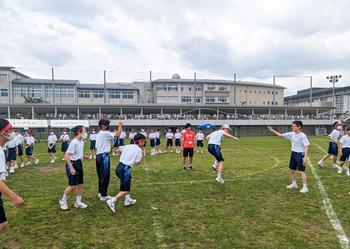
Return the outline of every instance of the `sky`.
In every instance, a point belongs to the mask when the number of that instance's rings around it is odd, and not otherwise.
[[[350,85],[350,1],[346,0],[244,0],[178,0],[174,1],[162,0],[101,0],[97,1],[85,0],[0,0],[0,66],[13,66],[32,77],[47,78],[51,76],[50,68],[55,67],[55,78],[77,79],[85,83],[99,83],[103,81],[103,70],[106,70],[107,81],[120,82],[149,79],[149,71],[152,70],[152,78],[168,78],[177,73],[183,78],[191,78],[196,71],[197,78],[225,78],[232,79],[235,72],[238,80],[245,80],[272,83],[272,75],[295,76],[312,76],[314,87],[331,87],[325,76],[339,74],[343,76],[338,86]],[[285,95],[295,94],[297,90],[309,88],[309,78],[277,77],[276,83],[286,87]]]

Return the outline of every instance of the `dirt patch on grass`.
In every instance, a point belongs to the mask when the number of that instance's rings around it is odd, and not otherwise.
[[[44,174],[51,173],[60,173],[64,172],[64,169],[62,167],[54,166],[39,166],[39,169],[38,167],[39,172]]]

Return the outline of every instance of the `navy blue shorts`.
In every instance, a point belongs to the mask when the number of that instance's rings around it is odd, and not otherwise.
[[[26,155],[28,156],[32,156],[33,152],[33,145],[29,145],[26,149]]]
[[[350,160],[350,148],[342,148],[342,154],[340,160],[340,161],[344,162],[348,160]]]
[[[151,147],[155,147],[156,143],[155,139],[150,139],[150,145]]]
[[[169,146],[172,147],[173,145],[173,139],[167,139],[167,143],[166,146],[169,147]]]
[[[303,162],[304,157],[304,153],[296,152],[292,151],[289,164],[289,168],[292,170],[297,170],[303,172],[305,171],[305,166]]]
[[[161,143],[160,138],[156,138],[156,144],[158,147]]]
[[[17,147],[17,152],[18,156],[23,156],[23,145],[21,144],[20,143]]]
[[[95,149],[96,141],[97,140],[92,140],[90,143],[90,150],[95,150],[96,148]]]
[[[49,148],[48,149],[48,153],[56,153],[56,146],[57,145],[53,144],[48,145],[51,147]]]
[[[221,152],[221,147],[219,145],[213,144],[208,144],[208,152],[215,157],[218,162],[224,161],[224,159]]]
[[[181,140],[179,139],[175,139],[175,146],[181,146]]]
[[[5,212],[3,205],[3,202],[1,196],[1,192],[0,195],[0,224],[6,222],[7,220]]]
[[[66,173],[68,178],[68,182],[69,186],[74,186],[85,183],[84,182],[83,177],[83,167],[81,159],[76,161],[71,161],[72,164],[74,169],[75,169],[76,173],[77,174],[73,175],[70,172],[70,168],[68,164],[66,164]]]
[[[125,139],[121,138],[119,140],[119,146],[124,146],[124,140]]]
[[[131,177],[132,179],[131,172],[131,167],[122,163],[119,163],[116,168],[115,171],[116,175],[120,180],[120,191],[126,192],[130,192],[131,186]]]
[[[8,148],[7,151],[7,161],[16,161],[16,153],[17,155],[16,147],[14,148]]]
[[[331,142],[329,142],[328,153],[329,155],[333,155],[337,156],[338,154],[338,147],[337,143]]]
[[[68,148],[69,144],[68,145],[68,141],[64,142],[62,142],[61,147],[61,152],[66,152]]]
[[[119,141],[119,137],[118,139],[117,137],[113,139],[113,147],[118,148],[120,143]]]
[[[203,140],[197,140],[197,147],[204,147]]]

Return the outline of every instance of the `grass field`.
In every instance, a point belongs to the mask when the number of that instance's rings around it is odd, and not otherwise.
[[[194,171],[183,172],[178,154],[165,154],[145,157],[142,164],[133,168],[132,196],[137,199],[137,205],[125,208],[118,202],[117,213],[113,214],[104,203],[97,199],[97,179],[94,161],[84,161],[85,193],[83,199],[89,206],[86,210],[78,210],[73,207],[75,193],[69,200],[70,210],[62,211],[57,203],[67,184],[63,162],[58,160],[55,165],[49,165],[49,158],[46,153],[46,144],[37,144],[34,149],[41,161],[40,166],[32,166],[17,170],[16,174],[9,177],[6,183],[24,198],[27,204],[24,209],[15,209],[6,198],[5,205],[10,225],[6,231],[0,235],[0,247],[5,248],[169,248],[266,248],[272,249],[291,248],[342,248],[338,238],[327,216],[317,184],[313,178],[309,166],[307,170],[310,192],[302,195],[297,191],[286,190],[286,186],[289,182],[288,164],[290,152],[289,141],[273,137],[244,137],[238,142],[226,139],[222,147],[225,160],[224,185],[215,184],[215,175],[210,168],[214,159],[208,154],[194,156]],[[317,137],[309,137],[312,142],[310,158],[321,180],[342,225],[345,232],[350,233],[349,190],[349,177],[337,174],[332,168],[329,160],[325,169],[316,169],[316,162],[324,154],[314,143],[327,148],[327,139]],[[113,157],[111,167],[111,178],[109,194],[113,195],[118,191],[119,182],[115,176],[114,169],[118,159]]]

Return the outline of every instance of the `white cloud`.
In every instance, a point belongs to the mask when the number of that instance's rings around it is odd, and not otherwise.
[[[309,1],[305,0],[233,1],[224,0],[220,1],[164,1],[158,0],[148,1],[126,0],[80,1],[6,0],[2,2],[0,17],[0,47],[0,64],[17,66],[36,75],[47,75],[51,66],[57,67],[57,76],[75,78],[88,82],[102,82],[102,69],[109,70],[108,79],[113,81],[120,80],[147,79],[149,69],[155,70],[154,77],[170,77],[172,73],[178,73],[184,77],[192,77],[194,71],[199,72],[199,77],[221,75],[232,78],[234,71],[242,79],[262,80],[272,82],[272,74],[305,75],[313,75],[315,86],[329,86],[325,76],[331,73],[340,73],[344,75],[343,84],[347,81],[347,75],[350,71],[350,46],[349,14],[350,2],[343,0],[330,1],[323,0]],[[277,82],[287,87],[287,94],[295,93],[297,89],[308,87],[308,83],[300,79],[284,80]],[[46,72],[39,73],[42,68],[47,68]]]

